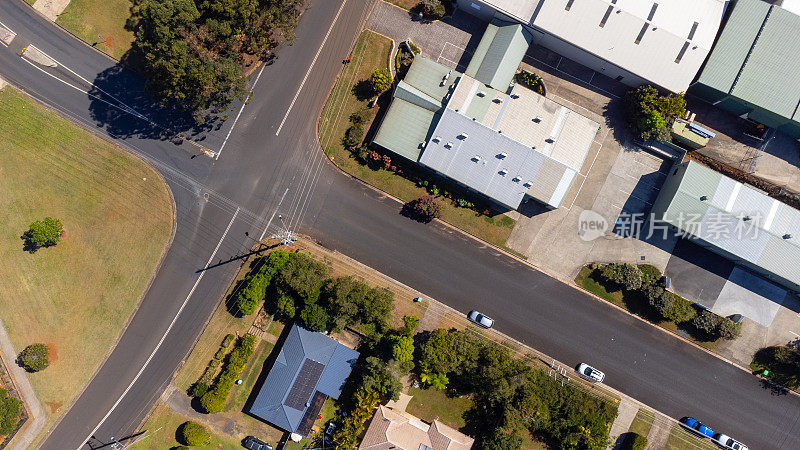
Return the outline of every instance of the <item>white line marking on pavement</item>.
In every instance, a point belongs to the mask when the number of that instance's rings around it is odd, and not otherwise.
[[[798,334],[790,330],[788,331],[796,336],[800,337],[800,334]]]
[[[298,89],[287,111],[276,132],[276,136],[279,134],[293,107],[301,91],[323,48],[347,1],[348,0],[344,0],[341,5],[321,44]]]
[[[286,188],[286,189],[274,211],[269,220],[262,234],[259,239],[260,243],[263,239],[274,217],[282,203],[285,197],[288,192],[289,188]]]
[[[244,109],[247,104],[247,98],[242,105],[231,127],[228,132],[224,141],[220,148],[216,153],[215,160],[217,160],[221,154],[226,144]],[[255,80],[251,89],[248,94],[248,99],[252,95],[264,69],[267,64],[263,64]]]
[[[187,304],[193,293],[206,272],[204,269],[200,274],[183,303],[159,341],[157,345],[129,385],[93,430],[82,441],[80,445],[76,450],[80,450],[89,439],[94,435],[104,422],[112,413],[136,382],[160,348],[168,334],[171,330],[183,310]],[[237,207],[236,211],[203,269],[208,267],[215,256],[220,247],[222,242],[228,233],[241,208]]]

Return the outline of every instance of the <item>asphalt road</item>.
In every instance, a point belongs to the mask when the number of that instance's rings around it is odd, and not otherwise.
[[[65,416],[49,434],[41,447],[59,449],[96,447],[130,436],[169,381],[177,365],[186,355],[232,278],[239,256],[263,234],[276,231],[283,223],[463,311],[478,308],[494,318],[502,331],[566,363],[591,362],[607,373],[606,383],[674,417],[693,415],[718,430],[735,436],[754,448],[800,449],[800,397],[774,394],[749,374],[450,229],[437,224],[423,225],[399,216],[400,205],[338,172],[327,163],[316,144],[316,117],[369,8],[368,0],[348,0],[344,3],[318,0],[301,20],[294,45],[282,49],[276,62],[262,71],[251,103],[247,106],[226,142],[231,123],[192,137],[213,150],[225,146],[218,160],[202,157],[190,142],[164,138],[164,130],[123,111],[126,105],[162,124],[172,120],[152,106],[142,92],[140,79],[42,19],[20,0],[0,0],[0,22],[19,34],[9,47],[0,46],[0,76],[85,127],[113,139],[126,149],[145,158],[163,174],[175,198],[177,223],[174,241],[152,285],[112,353]],[[46,69],[21,59],[19,53],[30,42],[63,64],[55,69]]]

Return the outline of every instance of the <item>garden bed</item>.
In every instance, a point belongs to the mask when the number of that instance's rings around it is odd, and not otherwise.
[[[800,392],[800,352],[796,347],[790,346],[773,346],[760,349],[755,354],[750,366],[754,373],[762,376],[789,389]],[[765,376],[765,369],[767,372]]]

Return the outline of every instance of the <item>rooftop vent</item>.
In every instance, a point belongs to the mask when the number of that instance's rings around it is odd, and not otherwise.
[[[749,216],[745,216],[741,219],[744,221],[750,221],[752,218]]]
[[[550,138],[548,138],[544,141],[548,143],[553,143],[554,141],[554,139]]]
[[[475,94],[479,97],[483,97],[487,94],[484,93],[486,92],[480,91]]]
[[[700,201],[704,201],[708,200],[708,197],[704,195],[703,194],[700,198]]]
[[[524,186],[528,188],[530,188],[532,185],[532,181],[528,181],[528,182],[523,183],[523,187]]]
[[[460,139],[464,140],[468,138],[470,136],[466,133],[461,133],[459,136]]]
[[[508,155],[507,153],[503,152],[502,152],[497,155],[498,160],[499,159],[503,159],[507,157]]]
[[[471,158],[472,161],[477,163],[477,162],[481,161],[482,157],[480,155],[476,155]]]
[[[448,149],[452,148],[452,143],[450,142],[448,142],[443,146]]]
[[[497,172],[501,175],[505,176],[508,172],[508,170],[504,168],[500,170]]]
[[[441,141],[441,137],[440,136],[436,136],[431,140],[435,143],[439,143]]]
[[[519,97],[519,95],[517,94],[512,94],[511,93],[510,98],[514,99],[518,99]]]
[[[532,119],[534,123],[540,123],[542,120],[542,118],[538,116],[537,116]]]
[[[502,99],[498,98],[494,98],[492,101],[497,104],[502,103]]]
[[[792,235],[788,233],[782,236],[783,239],[787,240],[792,238]]]
[[[514,177],[512,180],[512,181],[517,182],[521,181],[521,178],[519,177]]]

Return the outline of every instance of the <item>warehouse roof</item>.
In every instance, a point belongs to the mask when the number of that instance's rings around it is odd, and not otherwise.
[[[333,398],[337,398],[359,355],[357,351],[351,349],[320,333],[314,332],[295,324],[290,331],[270,371],[250,409],[252,414],[285,430],[304,435],[311,429],[300,429],[305,415],[316,394],[323,394]],[[313,413],[315,419],[318,411]]]
[[[658,218],[722,250],[795,284],[800,284],[800,273],[797,269],[800,264],[800,212],[754,188],[736,181],[695,162],[689,161],[679,166],[675,175],[681,177],[675,194],[662,190],[667,195],[657,201],[654,210]]]
[[[656,2],[640,0],[550,0],[486,0],[487,3],[524,23],[529,24],[604,59],[649,81],[675,92],[685,91],[701,67],[713,44],[727,4],[727,0],[660,0]]]
[[[513,79],[517,69],[532,41],[532,36],[519,24],[511,24],[494,19],[488,26],[465,72],[468,75],[490,86],[503,91],[509,86]]]
[[[800,76],[800,40],[793,38],[800,35],[800,16],[778,6],[772,5],[760,0],[739,0],[735,5],[726,25],[697,82],[739,98],[783,117],[800,121],[800,85],[797,81]]]

